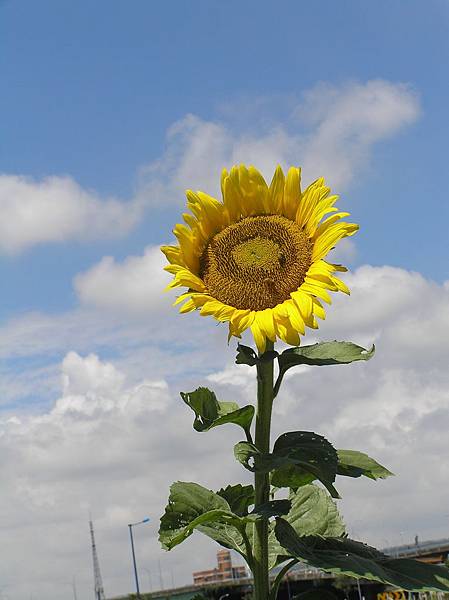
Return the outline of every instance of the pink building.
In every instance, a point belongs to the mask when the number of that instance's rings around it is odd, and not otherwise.
[[[248,576],[245,566],[232,566],[231,552],[227,550],[221,550],[217,552],[217,568],[193,573],[193,577],[194,585],[201,585],[245,578]]]

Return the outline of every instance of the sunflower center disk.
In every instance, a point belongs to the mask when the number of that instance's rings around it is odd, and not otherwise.
[[[261,310],[273,307],[289,298],[291,293],[301,285],[311,264],[312,245],[306,234],[293,221],[278,215],[266,215],[262,216],[249,217],[229,226],[211,239],[200,260],[201,269],[200,275],[212,296],[223,303],[239,309]]]

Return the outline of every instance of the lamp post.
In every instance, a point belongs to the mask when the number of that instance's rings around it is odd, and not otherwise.
[[[133,536],[132,527],[141,524],[149,522],[151,520],[147,517],[142,520],[138,522],[128,524],[130,536],[132,555],[134,571],[136,587],[136,595],[137,599],[141,599],[139,586],[138,576],[135,553]]]

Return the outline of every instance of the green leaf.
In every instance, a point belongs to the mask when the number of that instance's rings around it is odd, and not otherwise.
[[[368,360],[373,357],[375,350],[375,346],[368,350],[351,342],[345,342],[333,341],[331,342],[322,342],[307,346],[302,346],[290,348],[284,351],[279,357],[279,365],[281,369],[285,371],[292,367],[300,365],[323,366],[329,365],[346,364],[362,360]]]
[[[249,461],[254,461],[255,456],[260,456],[260,453],[256,446],[252,443],[243,441],[237,443],[234,447],[234,455],[237,461],[241,463],[245,468],[252,472],[256,471],[255,470],[254,464]]]
[[[274,470],[271,477],[271,484],[277,488],[288,487],[292,489],[297,489],[302,486],[309,484],[316,480],[316,476],[307,472],[302,469],[291,464],[288,464],[280,467]]]
[[[236,364],[245,364],[250,366],[254,366],[258,364],[258,357],[256,352],[250,347],[239,343],[237,346]]]
[[[357,477],[364,476],[374,480],[386,478],[394,474],[378,463],[373,459],[364,453],[352,450],[342,450],[337,450],[338,460],[337,474],[345,476],[357,478]]]
[[[234,448],[234,454],[237,460],[246,468],[251,471],[266,472],[274,471],[271,483],[277,487],[290,487],[295,489],[300,486],[311,482],[316,479],[320,480],[334,498],[340,498],[333,485],[336,476],[338,459],[336,450],[325,438],[313,432],[297,431],[282,434],[275,443],[271,454],[261,454],[254,444],[247,442],[238,442]]]
[[[339,537],[345,535],[345,526],[334,501],[328,495],[324,490],[314,484],[303,486],[295,492],[291,491],[289,498],[292,507],[285,518],[299,536],[315,535]],[[289,556],[278,542],[273,531],[270,537],[269,551],[271,565],[281,562]]]
[[[195,413],[195,418],[193,426],[195,430],[200,432],[209,430],[214,427],[228,423],[232,423],[241,426],[248,435],[254,414],[254,407],[250,405],[240,408],[235,402],[219,402],[214,393],[207,388],[199,387],[195,391],[187,393],[181,392],[181,396],[184,401]]]
[[[279,370],[279,374],[274,389],[274,398],[277,395],[285,373],[292,367],[304,365],[319,366],[342,364],[347,364],[355,361],[368,360],[375,354],[375,345],[369,350],[350,342],[343,342],[333,341],[331,342],[322,342],[307,346],[294,347],[286,350],[278,356]]]
[[[245,364],[251,366],[256,366],[260,364],[268,361],[273,360],[279,356],[278,352],[273,350],[269,350],[258,356],[255,350],[248,346],[239,343],[237,347],[236,364]]]
[[[177,482],[171,485],[169,500],[160,522],[159,539],[164,549],[170,550],[182,542],[193,533],[195,529],[203,533],[228,548],[233,548],[245,557],[245,547],[241,532],[245,526],[245,520],[232,513],[228,502],[221,496],[195,483],[185,482]]]
[[[275,534],[282,547],[292,556],[326,572],[339,573],[353,577],[386,583],[411,591],[449,591],[449,570],[441,566],[430,565],[411,559],[393,559],[373,548],[359,542],[341,537],[323,537],[315,535],[300,537],[291,525],[284,519],[278,517],[275,528]]]
[[[286,515],[290,511],[291,507],[291,501],[287,499],[283,499],[279,500],[273,500],[257,506],[254,509],[249,515],[257,515],[267,519],[271,517],[276,516]]]
[[[231,486],[231,485],[221,489],[216,493],[224,498],[228,503],[232,512],[239,516],[244,516],[248,515],[248,507],[254,504],[254,487],[251,485],[242,486],[241,484]]]
[[[273,448],[273,454],[277,460],[279,471],[274,477],[273,485],[280,487],[278,483],[294,488],[309,483],[314,479],[320,480],[327,488],[333,497],[339,497],[332,484],[336,478],[338,457],[336,451],[330,443],[323,437],[313,432],[301,431],[283,433],[276,441]],[[289,481],[288,475],[293,476]],[[293,467],[290,471],[287,467]]]
[[[310,484],[290,493],[289,498],[291,502],[291,508],[286,518],[289,524],[294,528],[298,535],[305,536],[303,535],[341,536],[345,535],[345,526],[334,501],[327,495],[325,491],[316,485]]]

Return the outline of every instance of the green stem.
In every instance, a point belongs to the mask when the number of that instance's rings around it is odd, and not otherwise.
[[[257,366],[257,403],[255,433],[255,445],[262,454],[270,452],[270,439],[271,417],[273,398],[273,382],[274,360],[260,362]],[[254,525],[253,573],[254,577],[255,600],[267,600],[269,596],[268,553],[268,519],[258,519]],[[270,492],[269,473],[255,471],[255,506],[268,502]],[[268,340],[266,351],[273,350],[274,344]]]
[[[277,398],[276,397],[278,393],[285,373],[286,372],[281,369],[276,380],[276,382],[274,386],[273,398]]]

